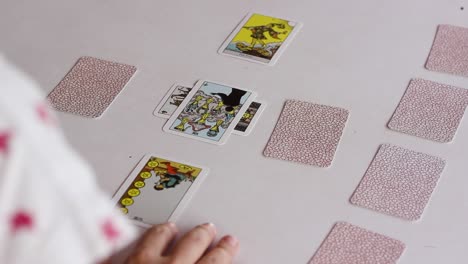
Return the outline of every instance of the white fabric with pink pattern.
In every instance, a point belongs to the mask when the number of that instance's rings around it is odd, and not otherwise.
[[[135,230],[114,208],[107,196],[98,188],[92,171],[67,144],[58,126],[57,121],[50,112],[43,95],[38,92],[37,85],[23,74],[9,64],[0,55],[0,213],[0,263],[19,264],[33,263],[38,264],[75,264],[94,263],[104,258],[129,243],[135,236]]]

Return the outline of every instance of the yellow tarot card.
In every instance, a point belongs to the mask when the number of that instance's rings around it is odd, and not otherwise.
[[[160,157],[155,155],[146,155],[140,162],[114,196],[113,200],[119,209],[139,226],[148,227],[152,225],[169,221],[176,221],[178,217],[208,172],[206,168],[188,163]]]
[[[255,13],[250,13],[245,18],[229,37],[219,50],[220,54],[231,56],[250,61],[271,65],[275,64],[281,54],[301,27],[301,23]]]

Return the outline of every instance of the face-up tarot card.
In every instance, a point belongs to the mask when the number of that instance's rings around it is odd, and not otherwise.
[[[209,170],[200,166],[163,158],[155,155],[146,155],[133,171],[114,196],[113,200],[117,203],[117,207],[138,225],[144,227],[169,221],[175,221],[183,210],[207,174]]]
[[[164,97],[156,108],[153,114],[156,116],[169,119],[178,108],[183,102],[189,93],[191,91],[192,87],[185,85],[174,84]],[[235,134],[245,136],[249,135],[256,123],[260,117],[263,111],[266,106],[265,102],[254,101],[250,105],[246,112],[242,116],[240,120],[236,125],[233,132]]]
[[[174,84],[168,92],[154,111],[154,115],[161,117],[168,118],[174,113],[190,92],[192,88],[191,86],[176,84]]]
[[[233,32],[219,50],[220,54],[231,56],[250,61],[271,65],[275,63],[280,55],[291,41],[303,24],[289,20],[277,18],[260,14],[250,13],[246,17]]]
[[[266,106],[266,103],[256,101],[251,103],[249,107],[235,127],[233,133],[238,135],[247,136],[253,129],[253,128],[260,117],[263,111]]]
[[[164,127],[164,131],[174,134],[199,140],[205,142],[215,144],[224,144],[234,128],[242,117],[239,113],[245,113],[255,97],[255,94],[251,91],[209,81],[202,80],[197,83],[184,101],[168,121]]]

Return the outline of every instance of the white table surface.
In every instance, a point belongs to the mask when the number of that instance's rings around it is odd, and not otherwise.
[[[390,131],[385,127],[411,78],[417,77],[468,88],[468,78],[427,71],[423,67],[433,41],[438,24],[451,24],[468,27],[468,0],[356,0],[352,1],[302,0],[281,1],[239,0],[156,1],[90,0],[70,1],[48,0],[39,1],[1,0],[0,5],[0,51],[38,81],[46,94],[54,88],[80,56],[87,55],[134,65],[138,68],[137,74],[100,120],[94,120],[61,113],[59,117],[70,142],[95,168],[101,186],[112,195],[145,153],[154,153],[204,165],[211,169],[210,174],[181,217],[179,224],[185,229],[192,225],[208,221],[216,223],[221,234],[228,232],[237,235],[241,241],[241,251],[237,263],[305,263],[311,258],[335,222],[346,221],[403,241],[407,248],[399,264],[468,263],[468,176],[466,172],[468,152],[468,119],[463,120],[453,144],[442,144]],[[161,129],[165,121],[152,115],[155,106],[174,82],[192,83],[201,78],[211,79],[255,90],[269,105],[252,134],[246,137],[232,135],[225,146],[216,146],[164,133]],[[422,219],[417,222],[409,222],[353,206],[348,201],[381,143],[391,143],[445,158],[447,166]],[[286,99],[298,99],[346,108],[350,111],[350,117],[331,168],[325,169],[265,158],[262,153]],[[262,12],[295,19],[305,24],[274,68],[218,55],[216,50],[248,11]]]

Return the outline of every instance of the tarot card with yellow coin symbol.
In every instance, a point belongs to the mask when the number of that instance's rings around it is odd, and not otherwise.
[[[233,32],[221,47],[218,52],[221,54],[255,62],[271,65],[275,64],[281,54],[302,26],[301,23],[288,20],[260,14],[250,13],[245,18]]]
[[[169,221],[175,221],[183,210],[208,172],[206,168],[196,165],[164,158],[154,155],[146,155],[141,161],[122,185],[115,195],[113,199],[119,209],[138,225],[144,227]]]

